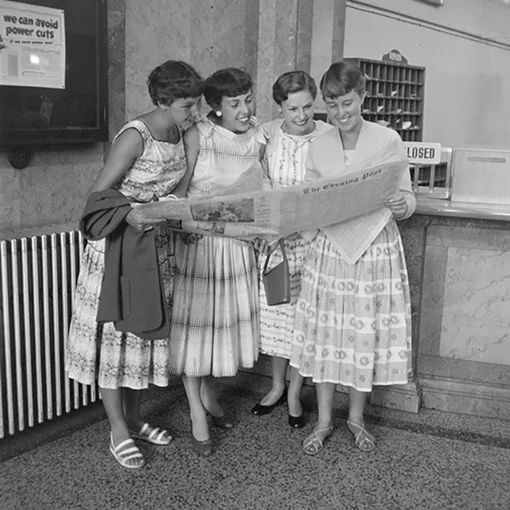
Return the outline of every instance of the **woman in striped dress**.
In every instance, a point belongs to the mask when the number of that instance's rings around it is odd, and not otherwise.
[[[265,157],[271,188],[277,188],[301,184],[305,174],[305,162],[310,144],[316,137],[333,127],[319,120],[313,121],[314,103],[317,93],[315,81],[304,71],[291,71],[280,76],[273,85],[273,99],[277,103],[283,118],[263,125],[268,142]],[[291,287],[291,301],[287,304],[268,306],[263,285],[260,285],[260,317],[261,325],[260,352],[271,356],[272,378],[272,388],[252,410],[253,414],[260,416],[270,413],[278,403],[282,403],[287,398],[289,414],[288,419],[290,427],[301,428],[304,422],[300,401],[302,380],[297,371],[291,371],[291,379],[287,396],[285,390],[285,380],[290,354],[294,328],[295,308],[301,285],[301,273],[305,254],[310,240],[317,232],[313,231],[293,234],[285,238],[284,244],[289,264]],[[282,262],[281,251],[277,249],[271,255],[269,268]],[[261,257],[260,268],[264,267],[265,257]]]
[[[313,455],[322,450],[324,441],[333,431],[333,400],[336,384],[349,386],[349,416],[346,425],[354,437],[356,446],[363,451],[371,451],[375,445],[375,437],[365,428],[363,414],[366,400],[374,385],[407,384],[410,366],[411,328],[411,312],[408,279],[402,243],[396,222],[410,216],[416,205],[408,168],[401,179],[400,190],[386,204],[385,208],[349,221],[349,229],[342,229],[342,222],[328,231],[337,234],[331,237],[321,230],[311,244],[305,259],[301,292],[297,304],[294,336],[290,363],[304,377],[311,377],[316,384],[318,404],[318,422],[303,444],[305,453]],[[348,174],[359,165],[384,151],[392,150],[396,160],[406,159],[405,149],[399,135],[391,129],[363,120],[361,110],[365,92],[365,78],[357,66],[342,62],[332,64],[322,78],[320,87],[329,117],[336,128],[316,138],[310,147],[306,167],[310,175],[325,177]],[[368,224],[374,227],[366,234]]]
[[[182,376],[189,403],[192,426],[191,445],[198,454],[208,456],[213,452],[206,415],[210,414],[214,425],[224,428],[233,428],[233,419],[225,415],[215,396],[212,377],[235,376],[239,367],[253,367],[258,355],[259,321],[258,281],[256,258],[252,244],[225,237],[206,235],[194,242],[188,244],[184,239],[176,242],[176,273],[174,285],[174,304],[170,338],[171,372]],[[188,198],[218,192],[238,179],[244,171],[259,160],[263,152],[265,140],[252,115],[254,107],[251,78],[244,70],[230,68],[217,71],[205,81],[204,96],[212,111],[185,134],[185,140],[189,177]]]

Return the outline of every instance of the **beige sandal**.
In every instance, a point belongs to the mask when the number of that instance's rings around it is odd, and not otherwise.
[[[359,425],[351,421],[347,420],[347,426],[349,430],[354,436],[355,440],[355,444],[361,451],[368,452],[372,451],[375,447],[376,438],[365,429],[364,425]]]
[[[303,449],[306,454],[311,455],[315,455],[319,453],[323,449],[324,445],[324,441],[330,436],[334,429],[333,425],[326,429],[316,430],[314,426],[313,432],[303,441]],[[323,438],[320,437],[323,433],[325,433]]]

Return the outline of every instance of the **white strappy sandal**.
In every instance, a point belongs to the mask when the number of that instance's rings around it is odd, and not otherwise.
[[[315,455],[319,453],[323,449],[325,440],[331,435],[334,429],[333,425],[325,429],[316,430],[314,426],[313,432],[308,436],[307,436],[303,442],[303,449],[306,454],[311,455]]]
[[[137,439],[143,440],[152,444],[159,445],[168,445],[172,441],[172,437],[167,430],[156,427],[149,431],[151,427],[149,423],[145,423],[140,430],[141,431],[136,432],[131,430],[130,432],[133,437]]]
[[[131,438],[128,439],[115,446],[113,440],[113,436],[111,433],[109,447],[112,454],[121,466],[128,469],[141,469],[145,464],[145,460],[142,454]],[[132,459],[138,459],[137,463],[128,463]]]

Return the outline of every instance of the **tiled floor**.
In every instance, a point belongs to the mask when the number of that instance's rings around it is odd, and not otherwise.
[[[510,422],[484,419],[425,410],[416,415],[374,407],[368,409],[367,422],[378,440],[377,450],[367,454],[356,449],[345,426],[346,395],[337,394],[336,429],[319,456],[309,457],[302,452],[301,443],[316,419],[313,388],[304,388],[304,401],[311,410],[307,414],[307,428],[293,431],[287,424],[286,406],[281,406],[268,416],[254,417],[249,410],[269,386],[269,379],[242,372],[235,380],[222,380],[218,388],[224,407],[236,415],[238,422],[233,431],[211,430],[217,451],[207,459],[198,457],[189,446],[190,425],[185,394],[178,378],[168,389],[151,389],[145,400],[146,417],[153,423],[170,427],[175,439],[168,447],[160,447],[139,443],[148,465],[140,471],[131,472],[119,467],[108,450],[108,423],[103,419],[91,423],[91,415],[83,415],[85,427],[76,429],[79,420],[46,443],[32,433],[25,436],[41,446],[23,453],[18,452],[28,447],[20,439],[0,441],[0,448],[8,449],[10,458],[0,463],[0,506],[2,510],[112,509],[193,510],[268,509],[273,510],[360,509],[381,510],[436,509],[489,510],[510,508]],[[95,411],[96,418],[102,418],[102,411]]]

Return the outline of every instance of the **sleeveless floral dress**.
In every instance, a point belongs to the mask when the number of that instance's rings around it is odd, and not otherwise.
[[[83,254],[74,300],[73,311],[67,345],[66,368],[69,377],[83,384],[93,384],[97,380],[99,387],[111,389],[126,387],[134,389],[145,389],[150,384],[166,386],[169,380],[169,339],[149,340],[141,339],[133,334],[118,332],[112,323],[99,324],[96,319],[104,269],[104,240],[88,242]],[[124,176],[117,189],[135,202],[151,202],[155,194],[159,198],[169,195],[185,174],[186,164],[182,139],[176,144],[155,140],[144,121],[134,120],[125,124],[116,137],[128,129],[136,129],[143,139],[144,147],[143,152]],[[156,241],[161,276],[168,305],[171,308],[172,292],[174,239],[170,230],[158,226]]]

